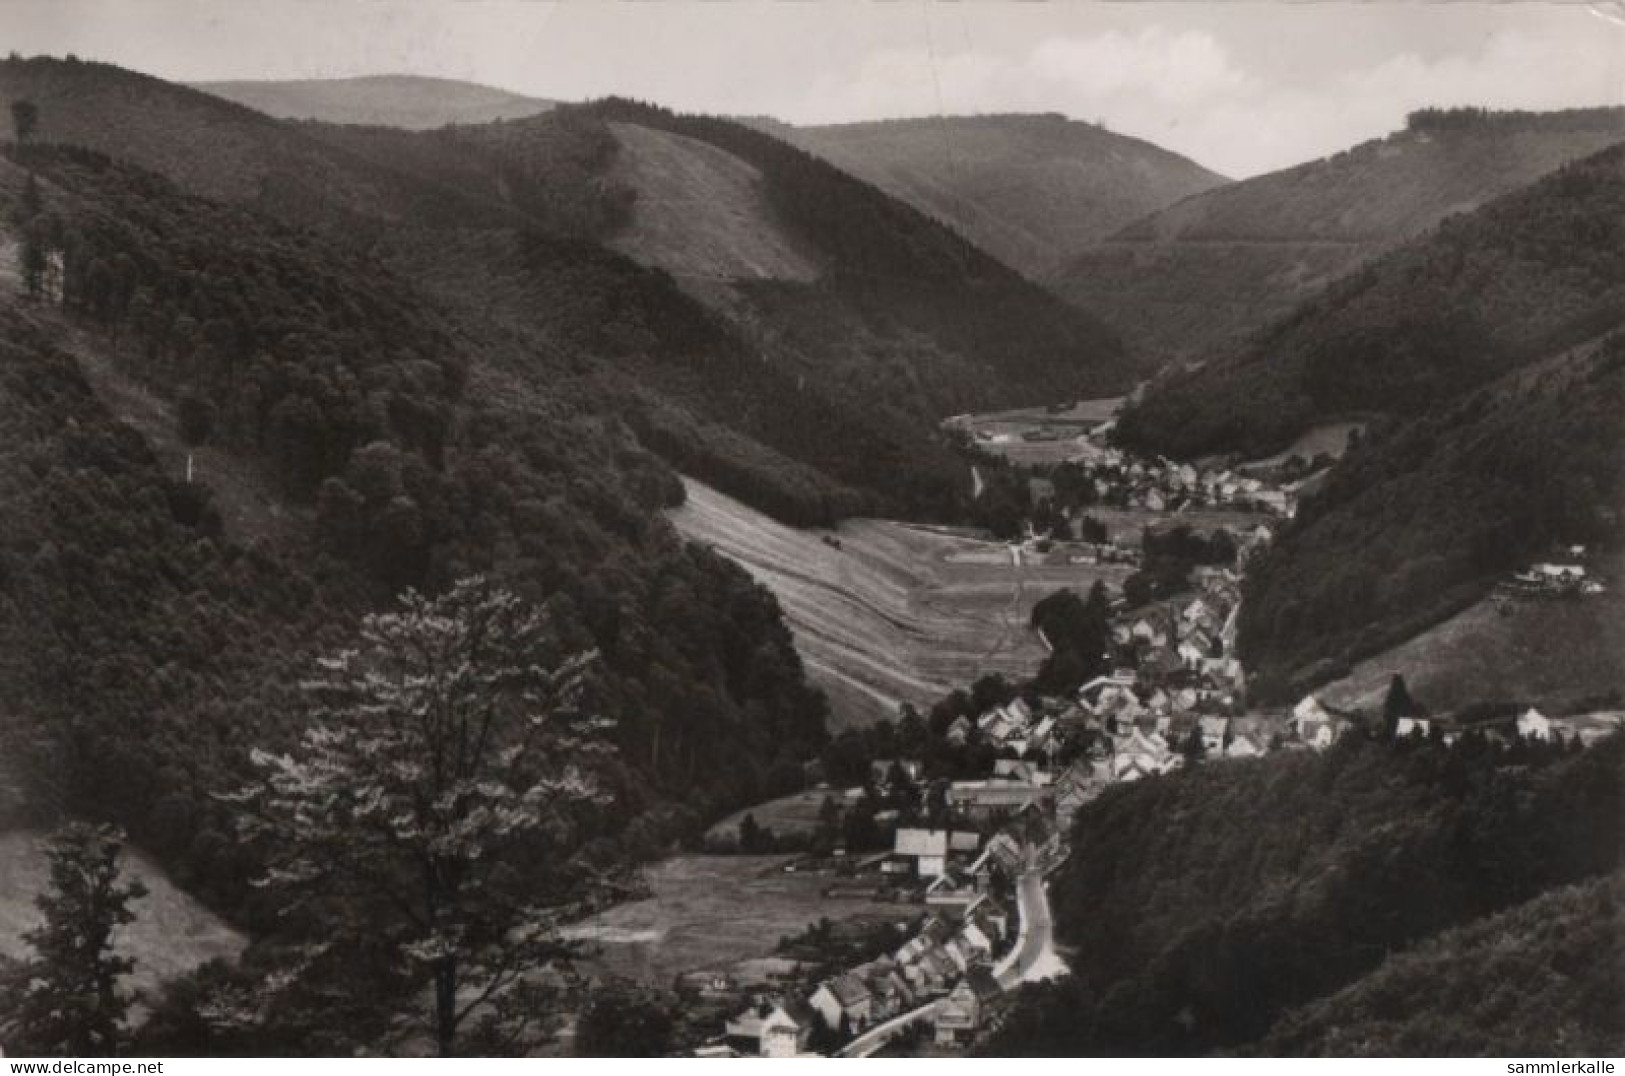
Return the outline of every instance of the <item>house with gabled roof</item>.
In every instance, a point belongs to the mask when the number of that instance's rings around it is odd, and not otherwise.
[[[793,996],[787,996],[777,1001],[754,1005],[741,1014],[726,1021],[725,1030],[728,1045],[738,1052],[755,1054],[765,1057],[792,1057],[806,1054],[812,1033],[820,1016],[807,1002]]]
[[[893,961],[901,967],[905,967],[917,961],[927,952],[945,942],[953,933],[953,925],[946,919],[938,915],[928,915],[917,933],[893,954]]]
[[[990,839],[980,855],[968,869],[974,877],[979,892],[987,892],[991,886],[994,873],[997,872],[1012,878],[1021,864],[1021,851],[1019,845],[1011,835],[1002,830]]]
[[[894,837],[894,857],[913,861],[916,875],[922,878],[934,878],[942,874],[946,865],[949,848],[949,831],[944,829],[931,829],[911,827],[898,827]]]
[[[1301,741],[1318,750],[1323,750],[1329,747],[1352,727],[1352,722],[1324,706],[1317,697],[1311,694],[1298,702],[1292,710],[1288,723]]]
[[[997,759],[994,763],[993,775],[995,778],[1015,781],[1032,782],[1041,771],[1041,767],[1036,763],[1020,759]]]
[[[1396,722],[1395,737],[1404,738],[1413,736],[1430,737],[1437,719],[1428,716],[1419,714],[1400,716]]]
[[[1001,933],[978,911],[969,914],[959,933],[973,953],[979,954],[980,959],[990,959],[996,948]]]
[[[1226,744],[1226,738],[1230,731],[1230,721],[1228,717],[1220,716],[1202,716],[1198,720],[1204,748],[1209,752],[1222,751]]]
[[[854,1032],[860,1031],[874,1020],[874,998],[870,985],[861,974],[850,971],[823,981],[808,1002],[830,1029],[840,1029],[844,1025]]]
[[[1530,707],[1516,719],[1517,734],[1526,739],[1547,740],[1551,739],[1553,722],[1535,707]]]
[[[876,963],[865,970],[871,993],[873,1019],[877,1022],[889,1019],[912,1007],[915,1003],[915,994],[899,967],[885,963]]]
[[[956,933],[952,938],[941,947],[941,951],[950,958],[960,973],[965,972],[978,958],[975,948],[960,934]]]
[[[1011,912],[991,893],[987,893],[972,909],[973,913],[994,929],[1001,940],[1008,937],[1012,926]]]
[[[999,995],[1000,989],[988,968],[979,966],[968,971],[963,980],[950,992],[946,1001],[936,1014],[934,1021],[937,1044],[950,1046],[970,1043],[981,1027],[988,1007]]]
[[[1001,812],[1016,813],[1031,805],[1044,803],[1050,796],[1049,786],[1026,782],[988,779],[979,781],[957,781],[950,786],[947,795],[949,805],[973,817],[985,817]]]
[[[904,969],[905,977],[917,995],[935,995],[946,992],[960,973],[959,967],[948,955],[943,946],[939,945],[929,949]]]
[[[1246,730],[1234,733],[1230,741],[1222,750],[1225,758],[1254,758],[1263,756],[1269,752],[1268,741],[1256,731]]]

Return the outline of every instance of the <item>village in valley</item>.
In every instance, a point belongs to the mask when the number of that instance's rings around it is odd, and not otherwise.
[[[818,873],[831,908],[856,895],[897,904],[891,923],[821,923],[779,945],[784,958],[765,976],[715,970],[686,976],[698,1018],[714,1028],[695,1052],[700,1056],[930,1056],[965,1052],[998,1026],[1008,993],[1020,984],[1066,974],[1066,959],[1051,938],[1044,877],[1065,859],[1070,817],[1113,785],[1158,777],[1186,767],[1252,760],[1277,751],[1326,751],[1360,726],[1387,720],[1395,737],[1454,742],[1469,726],[1412,701],[1398,675],[1385,714],[1346,713],[1311,693],[1287,709],[1251,710],[1236,640],[1243,574],[1329,460],[1291,460],[1261,473],[1135,459],[1109,444],[1110,420],[1097,413],[1057,436],[1051,412],[1025,431],[1009,412],[984,425],[971,415],[951,420],[983,452],[1009,446],[1026,484],[1030,512],[1010,548],[1013,562],[1128,565],[1147,577],[1161,541],[1186,558],[1173,579],[1128,578],[1115,594],[1097,587],[1108,608],[1099,672],[1062,693],[990,677],[921,714],[907,706],[896,724],[839,737],[833,758],[812,765],[813,789],[800,799],[821,797],[816,824],[798,832],[774,832],[749,813],[713,850],[797,852],[770,870]],[[1625,713],[1610,711],[1558,717],[1530,708],[1471,724],[1472,733],[1492,740],[1585,746],[1621,726]],[[1586,573],[1582,548],[1566,548],[1562,563],[1536,564],[1500,589],[1504,600],[1599,593],[1604,584]]]

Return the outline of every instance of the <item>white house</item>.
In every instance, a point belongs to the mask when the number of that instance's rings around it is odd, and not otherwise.
[[[1519,735],[1527,739],[1550,740],[1552,732],[1552,723],[1550,719],[1535,708],[1531,707],[1524,713],[1517,718],[1516,727]]]
[[[945,868],[949,847],[949,831],[920,828],[899,828],[895,833],[894,854],[899,857],[912,858],[915,862],[916,874],[922,878],[934,878],[942,874]]]
[[[1420,716],[1403,716],[1398,719],[1395,732],[1396,737],[1407,737],[1414,734],[1424,737],[1429,736],[1432,728],[1432,719]]]

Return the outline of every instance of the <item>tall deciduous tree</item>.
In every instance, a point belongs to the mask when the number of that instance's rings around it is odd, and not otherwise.
[[[262,883],[283,895],[287,913],[315,912],[325,938],[372,946],[384,938],[414,981],[429,989],[432,1032],[440,1054],[456,1053],[460,1033],[512,1008],[504,1004],[535,971],[570,954],[554,930],[569,895],[558,866],[572,854],[586,813],[606,802],[593,773],[607,751],[607,722],[587,715],[581,705],[593,654],[546,660],[555,645],[546,615],[479,578],[461,581],[438,599],[407,591],[398,612],[366,618],[358,647],[326,658],[305,688],[313,702],[313,721],[296,752],[283,756],[254,753],[264,781],[229,797],[242,806],[245,835],[265,842],[270,865]]]
[[[113,1056],[123,1043],[129,998],[119,991],[119,980],[133,969],[134,959],[114,953],[113,936],[119,927],[134,920],[129,905],[147,893],[140,881],[121,881],[119,860],[124,834],[110,827],[73,823],[54,835],[49,847],[49,888],[35,901],[44,916],[43,924],[23,937],[35,952],[33,958],[7,969],[5,989],[0,991],[0,1026],[8,1047],[27,1056]]]

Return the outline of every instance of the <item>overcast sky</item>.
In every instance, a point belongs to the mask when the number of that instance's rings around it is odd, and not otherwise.
[[[1432,103],[1544,109],[1625,102],[1625,7],[1614,1],[1596,4],[1035,3],[935,0],[256,0],[0,0],[0,41],[5,48],[109,60],[171,79],[306,78],[404,72],[474,80],[540,96],[575,100],[612,93],[642,97],[685,110],[772,115],[800,123],[995,111],[1057,111],[1150,139],[1238,178],[1320,156],[1396,128],[1411,108]]]

